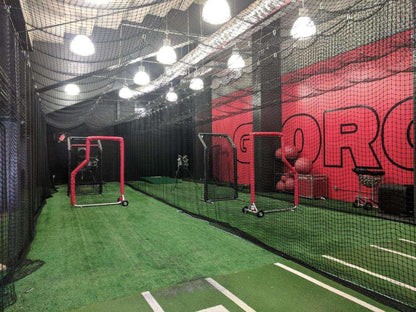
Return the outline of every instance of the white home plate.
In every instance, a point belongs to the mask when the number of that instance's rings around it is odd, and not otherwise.
[[[198,311],[199,312],[229,312],[229,310],[227,310],[224,306],[220,305],[213,307]]]

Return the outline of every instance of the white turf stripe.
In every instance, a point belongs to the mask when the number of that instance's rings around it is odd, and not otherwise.
[[[240,299],[225,288],[217,282],[211,278],[206,278],[205,280],[211,284],[213,286],[219,291],[227,297],[236,304],[242,309],[246,312],[256,312],[255,310],[250,307]]]
[[[403,253],[389,249],[375,245],[369,245],[374,248],[375,248],[388,252],[395,254],[412,259],[416,260],[416,257],[408,254]]]
[[[413,244],[416,244],[416,242],[414,241],[413,241],[406,239],[401,238],[398,240]]]
[[[147,292],[143,292],[142,295],[145,299],[154,312],[165,312],[156,300],[148,290]]]
[[[352,264],[343,261],[326,255],[322,255],[324,258],[340,263],[344,265],[358,270],[368,274],[376,277],[390,282],[394,284],[411,290],[416,292],[416,287],[400,282],[382,275],[373,272]]]
[[[346,293],[328,285],[305,274],[280,263],[275,263],[274,265],[278,266],[303,278],[313,283],[334,293],[347,299],[368,309],[372,311],[379,312],[384,312],[384,310],[378,308],[368,303],[350,295]]]
[[[229,312],[229,310],[227,310],[223,305],[220,305],[213,307],[198,311],[199,312]]]

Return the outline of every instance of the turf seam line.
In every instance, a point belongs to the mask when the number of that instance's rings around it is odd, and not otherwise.
[[[284,269],[301,277],[325,289],[349,300],[370,310],[376,312],[383,312],[385,311],[355,297],[335,288],[324,283],[303,273],[289,267],[280,263],[274,263],[274,265]]]
[[[416,257],[405,253],[400,252],[386,248],[375,245],[371,245],[369,246],[383,251],[384,251],[395,254],[405,257],[415,260],[416,260]]]
[[[130,257],[128,251],[132,248],[130,248],[124,244],[122,239],[120,239],[120,235],[115,232],[108,219],[107,220],[108,217],[103,210],[99,210],[99,211],[97,215],[104,218],[102,218],[104,226],[105,226],[112,235],[112,236],[117,243],[125,258],[129,261],[133,268],[134,265],[135,267],[135,262],[131,259],[131,255]]]
[[[246,312],[257,312],[253,309],[223,286],[211,278],[205,278],[205,280],[213,286],[219,291],[232,301],[237,305],[243,310]]]
[[[412,244],[416,244],[416,242],[411,240],[401,238],[398,240]]]
[[[154,312],[164,312],[163,308],[162,308],[156,300],[149,291],[147,291],[141,293],[144,298],[147,302]]]
[[[408,289],[416,292],[416,287],[412,286],[396,280],[390,278],[380,274],[376,273],[373,272],[360,267],[349,263],[330,256],[324,255],[321,256],[325,258],[339,263],[344,265],[355,269],[373,276],[390,282],[394,284]]]

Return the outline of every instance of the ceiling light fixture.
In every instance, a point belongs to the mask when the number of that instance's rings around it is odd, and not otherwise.
[[[202,17],[205,22],[215,25],[223,24],[231,19],[231,12],[229,4],[226,0],[208,0],[205,4],[202,11]]]
[[[170,87],[168,93],[166,95],[166,100],[170,102],[176,102],[178,98],[178,96],[176,92],[175,92],[173,87]]]
[[[71,42],[70,47],[71,52],[72,52],[78,55],[85,56],[89,56],[94,54],[95,52],[95,47],[93,43],[89,37],[85,35],[76,35]]]
[[[240,36],[244,39],[253,34],[258,29],[252,26],[257,25],[276,12],[289,5],[290,1],[284,0],[256,0],[234,18],[229,21],[227,27],[223,27],[205,38],[191,51],[183,57],[180,61],[171,66],[171,75],[164,74],[153,80],[151,84],[136,89],[143,94],[147,94],[155,91],[165,86],[182,75],[192,66],[195,66],[205,60],[217,51],[229,46],[229,43]]]
[[[294,39],[305,40],[310,38],[314,35],[316,34],[316,27],[313,21],[308,15],[308,10],[304,7],[303,7],[299,9],[299,17],[294,23],[291,30],[291,35]]]
[[[228,69],[233,70],[240,70],[244,68],[245,66],[245,62],[241,55],[240,55],[236,49],[233,49],[233,50],[232,54],[228,60],[227,65],[228,65]]]
[[[123,86],[119,91],[119,97],[123,99],[129,99],[133,97],[133,91],[129,88],[127,86]]]
[[[191,79],[190,83],[189,88],[195,91],[198,91],[203,89],[204,87],[204,81],[202,79],[198,77],[195,77]]]
[[[150,83],[150,77],[146,72],[144,66],[140,65],[139,68],[138,72],[135,74],[134,79],[133,78],[135,84],[139,85],[144,86]]]
[[[177,59],[177,56],[175,51],[172,47],[171,45],[171,41],[167,38],[163,41],[163,45],[160,49],[157,54],[157,61],[162,64],[167,65],[171,65],[175,63]]]
[[[146,109],[142,107],[135,107],[135,114],[136,114],[142,117],[146,115]]]
[[[64,89],[65,93],[71,96],[75,96],[79,94],[80,93],[80,89],[79,89],[78,85],[74,84],[67,84]]]

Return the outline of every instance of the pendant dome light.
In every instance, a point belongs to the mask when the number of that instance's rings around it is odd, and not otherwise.
[[[312,19],[308,16],[308,10],[304,7],[303,7],[299,9],[299,17],[294,23],[291,30],[291,35],[294,39],[305,40],[310,38],[314,35],[316,34],[316,28],[315,24]]]
[[[228,65],[228,69],[233,70],[240,70],[244,68],[245,66],[245,62],[241,55],[240,55],[236,49],[233,49],[233,50],[232,54],[228,60],[227,65]]]
[[[95,54],[95,47],[93,43],[89,37],[85,35],[78,35],[73,38],[73,39],[70,44],[70,51],[74,53],[75,54],[83,56],[90,56],[94,54]]]
[[[138,72],[135,74],[134,79],[133,78],[135,84],[143,86],[148,85],[150,82],[150,77],[145,70],[144,66],[140,65],[139,68]]]
[[[156,57],[158,62],[165,65],[171,65],[175,63],[177,59],[177,56],[175,51],[171,45],[171,41],[167,38],[163,40],[163,45],[158,52]]]
[[[64,89],[65,93],[71,96],[75,96],[79,94],[80,93],[80,89],[79,89],[78,85],[74,84],[67,84]]]
[[[195,91],[199,91],[203,89],[204,89],[204,82],[201,78],[197,77],[195,77],[191,79],[190,83],[189,88]]]
[[[231,19],[231,12],[230,7],[227,0],[208,0],[205,4],[202,11],[202,17],[205,22],[215,25],[219,25],[225,23]]]
[[[166,95],[166,100],[170,102],[176,102],[178,98],[178,96],[176,92],[175,92],[173,87],[170,87],[168,93]]]
[[[129,99],[133,97],[133,93],[131,89],[126,86],[123,86],[119,91],[119,97],[123,99]]]

